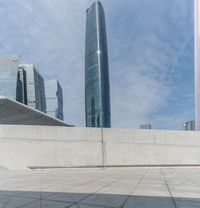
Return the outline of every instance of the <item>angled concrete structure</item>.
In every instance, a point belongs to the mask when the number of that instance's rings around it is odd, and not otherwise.
[[[60,120],[50,116],[38,110],[37,110],[25,105],[13,100],[0,96],[0,124],[6,124],[25,125],[35,125],[54,126],[72,126]]]

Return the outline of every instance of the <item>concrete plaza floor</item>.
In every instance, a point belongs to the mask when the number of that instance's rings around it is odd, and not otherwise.
[[[97,169],[72,169],[52,170],[8,171],[4,170],[0,171],[0,208],[14,208],[16,207],[33,208],[47,207],[54,208],[127,208],[191,208],[200,207],[200,168],[129,168]]]

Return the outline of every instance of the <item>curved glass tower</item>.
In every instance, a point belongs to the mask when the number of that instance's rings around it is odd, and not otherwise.
[[[86,123],[86,127],[111,127],[110,101],[109,76],[108,58],[107,47],[106,29],[105,20],[105,16],[103,8],[101,2],[96,1],[87,9],[86,14],[87,15],[86,22],[86,34],[85,57],[85,101]]]

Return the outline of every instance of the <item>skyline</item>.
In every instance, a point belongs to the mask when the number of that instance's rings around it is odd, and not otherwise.
[[[122,0],[116,1],[112,0],[108,2],[102,1],[105,11],[107,27],[110,73],[112,127],[129,127],[138,128],[141,123],[151,123],[153,128],[170,129],[180,129],[185,121],[194,119],[194,95],[193,64],[193,1],[181,0],[171,0],[167,2],[163,0],[157,0],[152,3],[148,0],[128,1],[124,5]],[[39,71],[49,79],[56,77],[63,87],[65,120],[77,126],[85,126],[84,107],[84,49],[85,19],[85,11],[93,1],[67,1],[57,0],[58,4],[54,4],[46,0],[42,1],[11,1],[2,2],[3,9],[0,14],[1,19],[0,54],[19,54],[24,58],[23,62],[34,63]],[[115,3],[115,7],[111,6]]]

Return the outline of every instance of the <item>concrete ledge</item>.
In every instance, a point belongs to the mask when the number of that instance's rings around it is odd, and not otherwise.
[[[90,167],[121,167],[144,166],[183,166],[200,165],[200,132],[168,131],[143,130],[125,129],[111,129],[66,127],[44,126],[0,125],[0,165],[8,169],[44,168],[55,167],[65,168]]]

